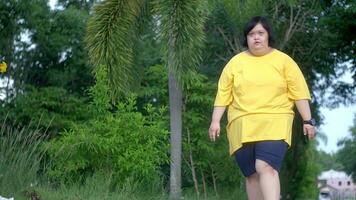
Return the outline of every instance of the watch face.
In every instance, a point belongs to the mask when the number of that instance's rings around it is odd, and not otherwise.
[[[311,119],[311,122],[314,127],[315,124],[315,120],[313,119]]]

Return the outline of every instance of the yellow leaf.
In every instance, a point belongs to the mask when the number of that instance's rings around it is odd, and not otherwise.
[[[2,73],[6,72],[7,68],[7,64],[5,62],[1,62],[0,65],[0,73]]]

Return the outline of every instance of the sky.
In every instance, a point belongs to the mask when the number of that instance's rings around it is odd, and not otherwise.
[[[324,115],[324,125],[318,127],[317,132],[321,131],[327,135],[328,141],[326,146],[321,140],[318,148],[328,153],[334,153],[338,150],[337,144],[338,140],[350,135],[350,128],[353,124],[353,120],[355,116],[356,112],[356,105],[348,107],[342,106],[336,109],[330,110],[326,108],[322,108],[321,111],[322,115]]]
[[[356,113],[356,105],[348,107],[342,106],[338,108],[330,110],[331,109],[323,108],[322,107],[321,112],[324,117],[324,125],[317,128],[317,132],[321,131],[327,135],[328,139],[327,144],[324,144],[321,140],[318,148],[328,153],[335,153],[339,149],[337,146],[337,142],[341,139],[350,135],[349,129],[353,124],[353,120]],[[50,0],[49,4],[53,9],[57,1],[55,0]]]
[[[49,0],[49,4],[52,9],[53,9],[57,1],[58,0]]]

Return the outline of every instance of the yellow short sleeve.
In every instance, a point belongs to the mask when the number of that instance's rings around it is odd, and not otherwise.
[[[222,73],[219,79],[218,85],[218,89],[217,94],[215,100],[214,106],[226,106],[230,104],[232,102],[233,98],[233,76],[231,68],[233,67],[233,62],[231,59],[226,65],[224,68]]]
[[[311,99],[309,90],[304,77],[300,69],[293,59],[289,58],[286,60],[285,69],[285,75],[287,83],[288,93],[288,98],[293,99],[291,100]]]

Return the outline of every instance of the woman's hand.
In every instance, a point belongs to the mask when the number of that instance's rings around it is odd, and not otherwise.
[[[305,124],[304,123],[303,128],[304,135],[308,136],[308,139],[313,139],[315,136],[315,127],[309,124]]]
[[[209,129],[209,136],[211,141],[215,141],[220,135],[220,122],[216,121],[212,121]]]
[[[220,133],[220,121],[222,116],[225,111],[225,106],[215,106],[213,111],[211,124],[209,130],[209,136],[212,142],[213,141],[214,141],[219,137]]]

